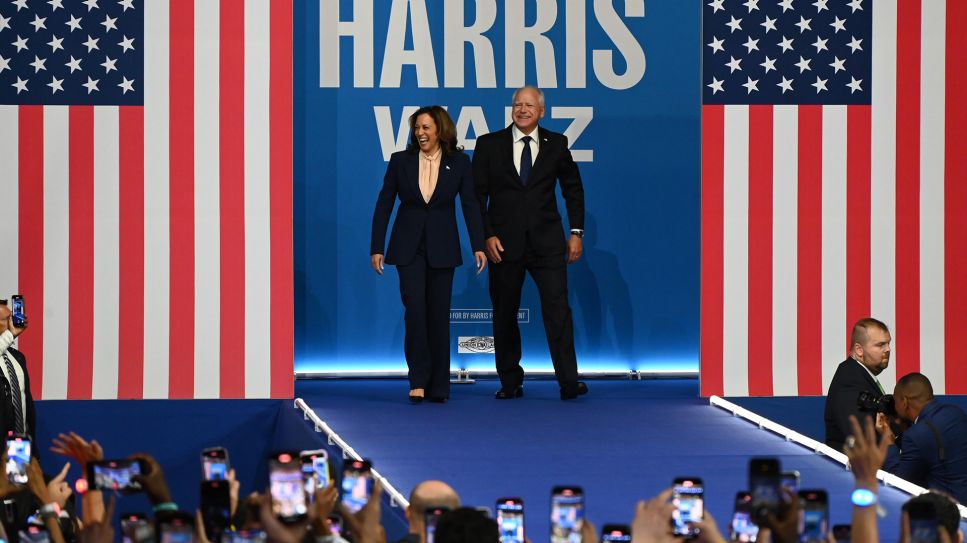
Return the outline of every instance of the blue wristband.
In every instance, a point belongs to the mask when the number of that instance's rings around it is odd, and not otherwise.
[[[163,502],[165,503],[160,503],[154,506],[153,508],[155,512],[166,511],[177,511],[178,507],[176,503],[172,502]]]
[[[877,494],[868,489],[860,488],[854,490],[851,496],[851,500],[854,505],[861,507],[867,507],[876,503],[877,501]]]

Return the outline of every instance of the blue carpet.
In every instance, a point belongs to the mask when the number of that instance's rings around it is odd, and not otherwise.
[[[296,395],[303,398],[328,424],[407,496],[414,484],[427,479],[442,479],[455,487],[465,504],[491,506],[501,496],[521,496],[525,501],[527,533],[535,543],[547,540],[550,488],[561,483],[585,487],[588,517],[599,527],[608,522],[630,523],[636,501],[657,494],[677,476],[699,476],[705,480],[707,507],[726,531],[735,492],[747,486],[747,462],[751,456],[779,456],[784,469],[795,469],[801,472],[803,488],[826,488],[830,495],[832,524],[850,523],[849,495],[853,487],[852,475],[839,465],[711,406],[699,396],[696,380],[618,381],[590,381],[591,393],[575,402],[560,402],[554,381],[527,381],[524,399],[499,402],[491,397],[498,386],[495,381],[480,381],[476,385],[454,386],[449,404],[408,405],[405,380],[327,380],[296,382]],[[897,541],[900,507],[907,497],[895,489],[883,489],[880,497],[888,516],[881,520],[882,542]]]

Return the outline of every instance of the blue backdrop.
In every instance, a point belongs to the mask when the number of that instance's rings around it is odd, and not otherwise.
[[[379,278],[369,267],[369,240],[372,211],[390,153],[403,148],[408,138],[405,117],[419,105],[443,104],[457,123],[460,140],[471,152],[476,135],[506,127],[512,90],[526,83],[543,86],[548,101],[544,127],[567,134],[584,179],[587,214],[584,258],[568,270],[580,369],[697,370],[699,306],[700,104],[700,2],[626,0],[322,0],[295,3],[295,229],[296,371],[404,370],[402,308],[395,269]],[[458,270],[453,284],[452,367],[493,369],[493,355],[458,354],[458,337],[491,336],[490,321],[457,310],[490,310],[486,273],[476,277],[469,265]],[[528,279],[522,302],[524,364],[526,369],[550,369],[536,288]],[[466,263],[472,257],[461,225]]]

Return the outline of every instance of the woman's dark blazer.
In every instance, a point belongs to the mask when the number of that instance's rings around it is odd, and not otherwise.
[[[455,198],[459,194],[463,213],[473,251],[484,251],[482,220],[473,182],[471,161],[465,153],[459,151],[442,155],[436,188],[428,204],[424,201],[419,185],[419,154],[407,151],[393,153],[389,162],[373,216],[370,254],[385,254],[385,263],[396,265],[407,265],[413,260],[425,231],[426,256],[431,267],[436,268],[456,267],[462,264],[460,245],[455,213]],[[385,234],[397,197],[400,203],[390,238],[388,250],[384,251]]]

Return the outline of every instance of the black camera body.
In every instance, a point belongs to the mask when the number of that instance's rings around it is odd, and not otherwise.
[[[874,394],[868,391],[861,391],[858,396],[857,401],[857,406],[860,411],[875,413],[882,413],[893,419],[898,417],[895,407],[895,403],[893,395],[887,394],[878,397]]]

